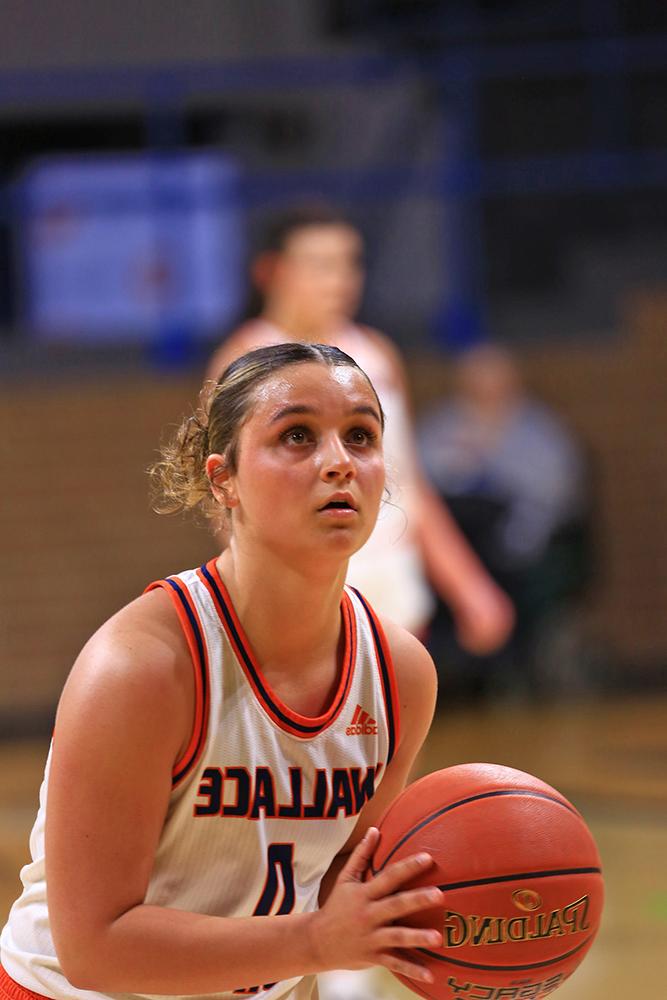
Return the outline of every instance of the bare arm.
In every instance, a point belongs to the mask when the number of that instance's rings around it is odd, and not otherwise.
[[[471,653],[486,654],[501,646],[508,638],[514,624],[514,611],[510,600],[488,573],[462,533],[446,506],[430,485],[421,467],[416,441],[413,441],[412,475],[418,502],[416,530],[427,572],[434,587],[453,612],[461,644]],[[369,336],[391,364],[395,384],[404,397],[406,411],[410,416],[412,408],[405,369],[399,354],[388,339],[375,331],[367,330]]]
[[[375,965],[394,947],[432,946],[441,936],[394,925],[405,914],[428,904],[428,890],[398,893],[401,884],[426,864],[416,859],[393,867],[386,880],[367,884],[353,875],[366,867],[365,854],[374,847],[374,832],[350,857],[348,871],[321,912],[268,917],[225,918],[148,905],[144,900],[170,796],[172,767],[189,739],[192,723],[191,670],[189,656],[167,596],[159,591],[141,597],[104,626],[81,653],[67,683],[58,711],[49,782],[46,845],[50,921],[58,956],[65,975],[76,987],[110,993],[204,994],[281,980],[330,968]]]
[[[419,536],[422,553],[429,577],[454,614],[459,641],[469,652],[479,655],[487,654],[502,646],[509,636],[514,624],[514,610],[510,600],[485,569],[461,532],[447,508],[425,479],[421,476],[419,494],[420,509]]]

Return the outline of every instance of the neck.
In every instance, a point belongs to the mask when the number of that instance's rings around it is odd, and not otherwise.
[[[260,317],[275,326],[285,333],[297,340],[315,343],[330,343],[340,331],[349,321],[344,317],[336,315],[331,315],[316,317],[308,317],[299,312],[298,307],[292,307],[286,304],[273,304],[266,307]]]
[[[341,629],[340,606],[347,563],[316,567],[295,565],[270,552],[254,553],[233,537],[218,561],[218,568],[232,599],[235,609],[258,659],[263,666],[281,664],[288,665],[294,670],[299,664],[305,665],[336,647]]]

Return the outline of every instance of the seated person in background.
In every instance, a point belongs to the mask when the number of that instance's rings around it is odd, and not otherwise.
[[[454,373],[454,394],[425,413],[419,428],[420,449],[427,474],[490,572],[512,597],[517,611],[517,629],[501,665],[507,670],[507,652],[513,662],[504,683],[540,686],[540,664],[535,660],[536,646],[542,625],[553,610],[580,590],[587,576],[587,473],[582,451],[565,424],[543,404],[528,395],[515,362],[507,350],[487,342],[466,352],[457,362]],[[442,638],[447,617],[441,608],[436,628]],[[481,680],[489,673],[487,668],[478,675]]]

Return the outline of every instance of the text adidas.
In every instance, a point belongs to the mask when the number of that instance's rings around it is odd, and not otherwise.
[[[377,735],[378,731],[377,723],[372,720],[367,720],[366,722],[362,723],[353,724],[347,727],[345,731],[347,736],[356,735]]]

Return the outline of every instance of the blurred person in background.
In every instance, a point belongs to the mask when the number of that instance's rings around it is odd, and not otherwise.
[[[428,475],[482,561],[515,602],[518,622],[510,644],[494,664],[480,662],[477,673],[466,656],[458,656],[462,683],[533,692],[581,684],[563,656],[556,664],[546,639],[548,629],[556,639],[556,621],[563,641],[566,617],[560,613],[581,594],[590,572],[588,521],[589,495],[586,463],[582,449],[562,419],[527,392],[515,360],[507,349],[485,342],[463,353],[454,367],[454,393],[430,409],[419,423],[419,437],[422,459]],[[434,645],[447,649],[447,667],[457,658],[446,638],[452,621],[444,606],[436,616]]]
[[[376,386],[387,418],[385,441],[389,502],[384,504],[375,530],[361,552],[352,557],[347,579],[396,622],[424,638],[435,607],[429,581],[451,609],[461,644],[473,653],[487,653],[505,643],[514,621],[510,601],[487,573],[421,471],[414,435],[405,367],[395,345],[380,332],[354,322],[364,282],[363,240],[357,228],[338,212],[320,205],[296,208],[279,219],[268,230],[265,243],[250,267],[255,299],[248,319],[223,342],[210,361],[206,377],[216,381],[231,360],[253,348],[293,340],[332,344],[354,357]]]

